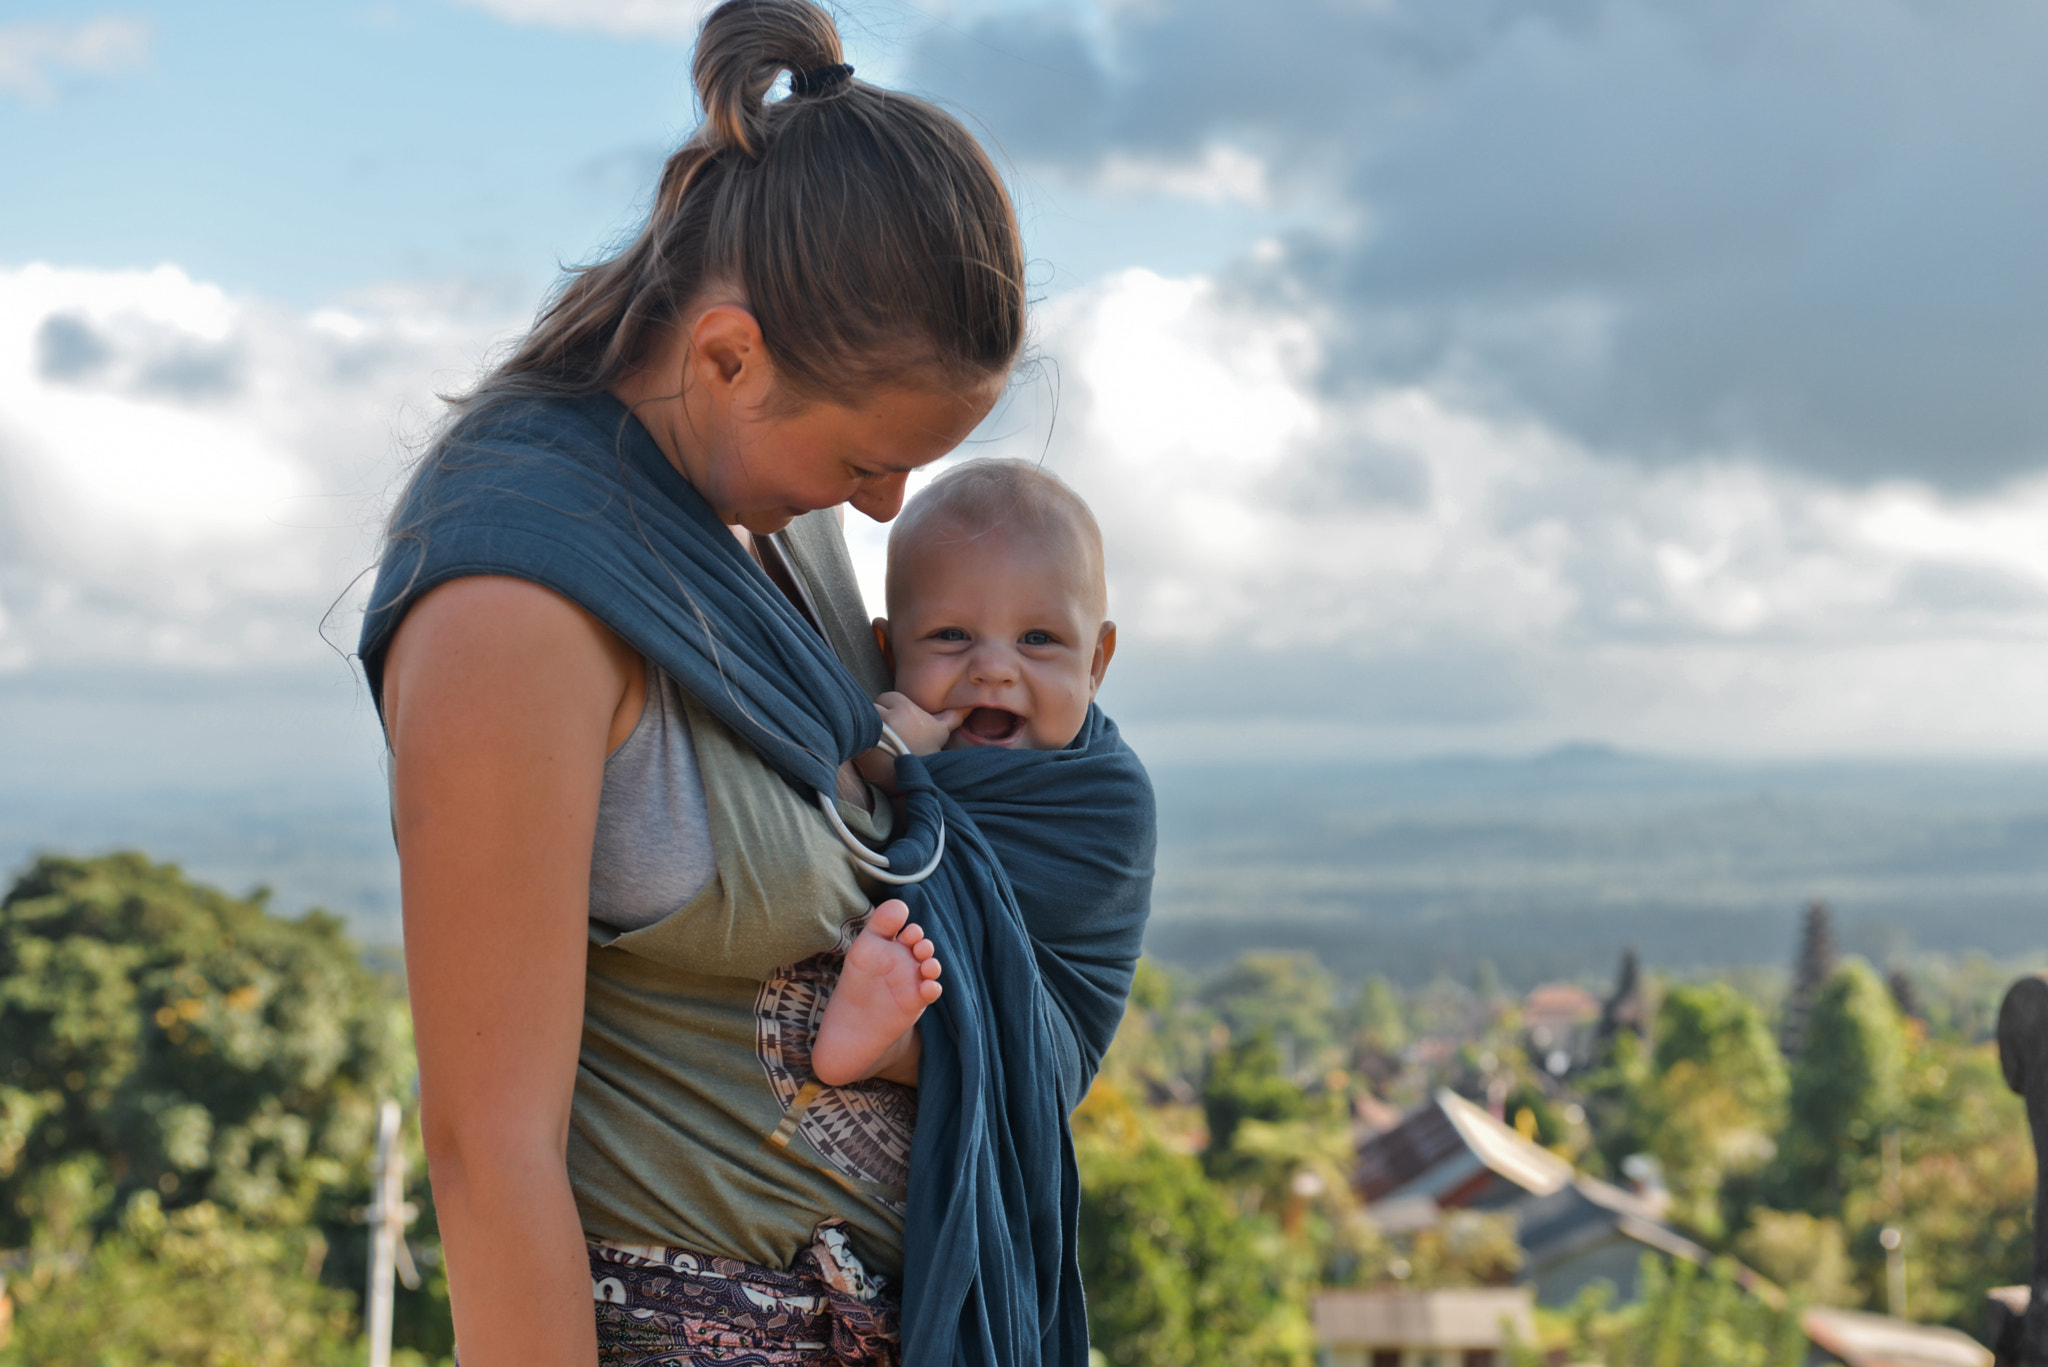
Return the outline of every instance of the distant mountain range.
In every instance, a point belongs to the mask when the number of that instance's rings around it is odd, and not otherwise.
[[[1508,983],[1606,974],[1622,944],[1634,943],[1653,966],[1789,963],[1801,906],[1815,896],[1832,902],[1846,948],[1882,961],[1919,949],[2018,957],[2048,950],[2048,764],[1889,762],[1731,763],[1667,760],[1576,745],[1527,759],[1454,758],[1375,764],[1170,764],[1154,767],[1161,808],[1160,875],[1148,951],[1191,968],[1209,968],[1253,947],[1308,950],[1345,977],[1376,971],[1410,982],[1491,962]],[[37,847],[86,852],[131,845],[236,891],[268,883],[281,911],[321,904],[346,915],[366,944],[398,939],[396,872],[382,790],[368,767],[356,783],[294,784],[287,779],[134,792],[0,792],[0,866],[17,867]]]
[[[1581,744],[1525,759],[1448,758],[1404,763],[1288,766],[1182,765],[1155,769],[1162,810],[1162,853],[1151,952],[1199,968],[1264,944],[1309,949],[1339,973],[1381,972],[1409,981],[1490,961],[1509,982],[1608,971],[1622,945],[1633,942],[1650,962],[1674,967],[1790,962],[1801,906],[1817,896],[1834,905],[1847,948],[1881,961],[1919,949],[2009,956],[2048,950],[2048,764],[1897,762],[1722,763],[1657,759]]]

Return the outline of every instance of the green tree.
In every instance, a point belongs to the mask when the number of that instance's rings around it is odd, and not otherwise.
[[[2005,1087],[1995,1047],[1938,1039],[1915,1048],[1909,1055],[1902,1086],[1905,1096],[1898,1118],[1901,1158],[1898,1183],[1890,1182],[1882,1166],[1866,1171],[1864,1185],[1845,1203],[1863,1278],[1881,1304],[1885,1261],[1876,1235],[1886,1224],[1902,1229],[1908,1273],[1908,1307],[1912,1318],[1948,1322],[1966,1330],[1980,1330],[1985,1294],[1991,1287],[2025,1280],[2032,1256],[2030,1219],[2035,1170],[2023,1102]]]
[[[366,969],[335,918],[317,911],[295,921],[269,915],[261,896],[237,900],[133,853],[93,859],[40,858],[0,901],[0,1204],[0,1246],[24,1250],[34,1270],[24,1283],[19,1343],[98,1332],[93,1353],[40,1353],[34,1361],[187,1361],[173,1342],[195,1289],[231,1276],[248,1279],[251,1304],[272,1304],[281,1324],[322,1324],[333,1304],[314,1279],[323,1274],[354,1292],[365,1234],[351,1214],[367,1200],[378,1103],[411,1092],[411,1052],[402,998]],[[445,1306],[406,1301],[415,1346],[445,1349]],[[124,1311],[95,1318],[83,1310],[96,1296],[121,1299]],[[250,1331],[289,1343],[292,1334]]]
[[[1203,1073],[1216,1020],[1192,999],[1193,994],[1179,975],[1148,958],[1139,959],[1125,1013],[1103,1066],[1105,1074],[1120,1085],[1175,1099],[1175,1104],[1192,1104],[1196,1099],[1196,1085]]]
[[[1831,1217],[1817,1217],[1800,1212],[1782,1212],[1759,1208],[1751,1213],[1751,1225],[1735,1242],[1735,1251],[1744,1263],[1779,1286],[1815,1304],[1853,1308],[1863,1304],[1863,1293],[1857,1284],[1841,1224]]]
[[[1643,1129],[1643,1105],[1639,1096],[1654,1080],[1653,1063],[1642,1038],[1631,1031],[1621,1031],[1606,1039],[1592,1067],[1578,1079],[1579,1093],[1594,1144],[1581,1158],[1585,1166],[1595,1172],[1618,1172],[1627,1156],[1648,1149],[1648,1138]]]
[[[1808,1343],[1799,1326],[1796,1308],[1778,1308],[1744,1291],[1736,1282],[1734,1265],[1722,1259],[1705,1271],[1688,1262],[1644,1258],[1641,1298],[1634,1304],[1610,1311],[1611,1283],[1596,1283],[1567,1311],[1565,1336],[1559,1343],[1515,1345],[1507,1356],[1514,1367],[1537,1367],[1549,1360],[1604,1363],[1608,1367],[1798,1367],[1807,1360]]]
[[[1383,977],[1376,975],[1367,980],[1360,992],[1352,1011],[1356,1041],[1359,1046],[1391,1057],[1398,1054],[1407,1044],[1407,1031],[1400,993]]]
[[[204,1200],[165,1215],[152,1192],[139,1192],[127,1205],[121,1227],[96,1242],[79,1267],[67,1275],[18,1280],[15,1287],[23,1302],[18,1334],[0,1364],[96,1363],[108,1367],[338,1367],[360,1360],[351,1295],[307,1275],[324,1251],[318,1235],[304,1228],[252,1230],[223,1215],[220,1207]]]
[[[1247,954],[1202,990],[1201,1001],[1220,1015],[1234,1038],[1265,1032],[1287,1055],[1290,1069],[1327,1066],[1327,1054],[1335,1043],[1335,982],[1306,954],[1255,953]]]
[[[1079,1236],[1081,1265],[1088,1292],[1091,1342],[1116,1367],[1180,1367],[1191,1362],[1222,1367],[1306,1367],[1312,1359],[1312,1336],[1305,1315],[1311,1264],[1289,1245],[1273,1220],[1239,1214],[1223,1191],[1206,1180],[1199,1162],[1164,1141],[1113,1084],[1100,1080],[1073,1117],[1083,1192]]]
[[[1816,1214],[1836,1214],[1862,1170],[1875,1160],[1885,1127],[1898,1118],[1906,1040],[1889,991],[1873,971],[1858,959],[1842,965],[1814,997],[1804,1024],[1802,1052],[1792,1074],[1787,1121],[1779,1146],[1779,1205]]]
[[[1721,1197],[1728,1176],[1755,1170],[1773,1155],[1770,1136],[1780,1128],[1788,1081],[1783,1061],[1760,1008],[1727,983],[1675,986],[1665,996],[1656,1015],[1650,1071],[1631,1092],[1631,1130],[1658,1160],[1675,1194],[1674,1217],[1715,1241],[1725,1230]]]
[[[1203,1162],[1211,1176],[1222,1178],[1248,1176],[1252,1157],[1238,1152],[1236,1142],[1240,1126],[1249,1120],[1269,1124],[1299,1121],[1308,1116],[1309,1106],[1305,1092],[1280,1072],[1280,1056],[1270,1031],[1264,1029],[1231,1042],[1212,1060],[1201,1098],[1210,1136]]]

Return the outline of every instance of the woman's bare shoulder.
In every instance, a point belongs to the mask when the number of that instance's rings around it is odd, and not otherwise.
[[[396,736],[407,697],[452,690],[472,707],[544,705],[551,700],[620,706],[629,694],[644,690],[640,655],[588,611],[545,586],[510,576],[469,576],[448,581],[429,590],[411,607],[393,637],[384,671],[383,709],[387,733]]]

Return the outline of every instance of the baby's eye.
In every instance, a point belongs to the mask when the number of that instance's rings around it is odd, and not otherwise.
[[[1055,644],[1055,639],[1051,634],[1041,630],[1034,630],[1024,633],[1020,643],[1031,646],[1043,646]]]
[[[967,640],[967,633],[962,629],[955,627],[947,627],[939,629],[933,633],[933,639],[952,642],[958,642]]]

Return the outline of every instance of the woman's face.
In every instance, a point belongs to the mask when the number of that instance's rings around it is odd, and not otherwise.
[[[890,521],[902,507],[908,474],[954,450],[987,415],[1002,390],[1000,377],[962,390],[906,384],[879,389],[856,407],[816,400],[790,412],[777,404],[731,405],[721,431],[703,445],[701,473],[685,472],[723,520],[760,535],[779,530],[802,513],[846,503],[878,522]]]
[[[635,411],[668,458],[725,523],[762,535],[778,530],[803,513],[847,503],[879,522],[893,518],[902,505],[907,475],[956,448],[990,411],[1004,388],[1003,374],[961,384],[949,376],[910,374],[897,384],[880,385],[853,406],[822,400],[793,405],[781,389],[756,318],[739,303],[727,298],[704,307],[690,326],[675,328],[642,367],[616,384],[612,392]]]

